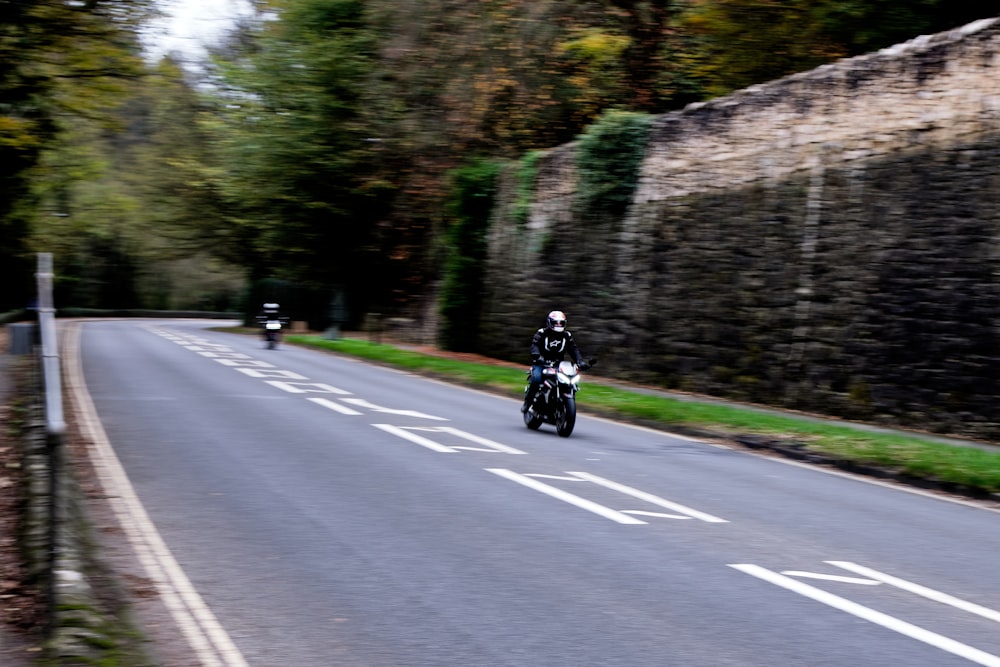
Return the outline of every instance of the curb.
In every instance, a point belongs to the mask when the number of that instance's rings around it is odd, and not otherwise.
[[[789,459],[801,461],[811,464],[832,467],[849,473],[882,479],[921,489],[941,492],[977,500],[985,500],[1000,502],[1000,494],[979,487],[956,484],[928,477],[923,477],[882,466],[843,459],[820,452],[810,451],[805,443],[774,440],[763,436],[747,435],[736,435],[725,439],[749,449],[769,451]]]

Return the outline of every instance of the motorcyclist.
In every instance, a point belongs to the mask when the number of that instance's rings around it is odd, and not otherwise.
[[[283,321],[285,319],[280,313],[280,305],[275,302],[265,302],[262,306],[256,318],[259,324],[263,326],[267,321],[272,320]]]
[[[262,327],[262,333],[266,338],[268,334],[267,327],[268,322],[278,322],[282,327],[288,324],[289,318],[281,313],[280,304],[273,302],[265,302],[256,317],[258,325]]]
[[[521,412],[526,412],[534,399],[542,382],[544,369],[550,364],[563,361],[568,354],[582,370],[589,367],[571,334],[566,328],[567,320],[566,316],[562,311],[554,310],[547,314],[545,327],[538,329],[533,336],[529,350],[531,358],[530,380]]]

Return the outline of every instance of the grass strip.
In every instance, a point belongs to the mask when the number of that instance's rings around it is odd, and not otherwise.
[[[763,436],[793,443],[805,450],[862,466],[876,466],[897,474],[932,481],[947,487],[987,494],[1000,492],[1000,447],[995,451],[972,446],[959,446],[935,442],[917,434],[869,431],[864,428],[775,414],[747,408],[650,394],[592,381],[586,384],[579,396],[579,403],[600,413],[663,428],[696,431],[724,439],[745,435]],[[514,368],[453,359],[359,339],[328,340],[318,336],[290,335],[285,339],[290,343],[332,351],[507,394],[519,398],[525,383],[525,372]]]

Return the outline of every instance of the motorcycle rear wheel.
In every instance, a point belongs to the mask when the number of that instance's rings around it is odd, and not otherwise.
[[[543,417],[536,414],[533,410],[529,409],[523,413],[524,422],[527,427],[532,430],[537,430],[543,422]]]
[[[576,415],[576,406],[574,398],[564,398],[562,409],[557,417],[556,428],[558,435],[562,437],[569,437],[575,427]]]

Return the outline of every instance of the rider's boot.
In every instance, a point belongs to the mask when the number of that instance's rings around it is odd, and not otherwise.
[[[521,408],[521,412],[523,413],[527,412],[531,405],[537,393],[538,389],[537,385],[531,384],[527,390],[526,389],[525,398]]]

